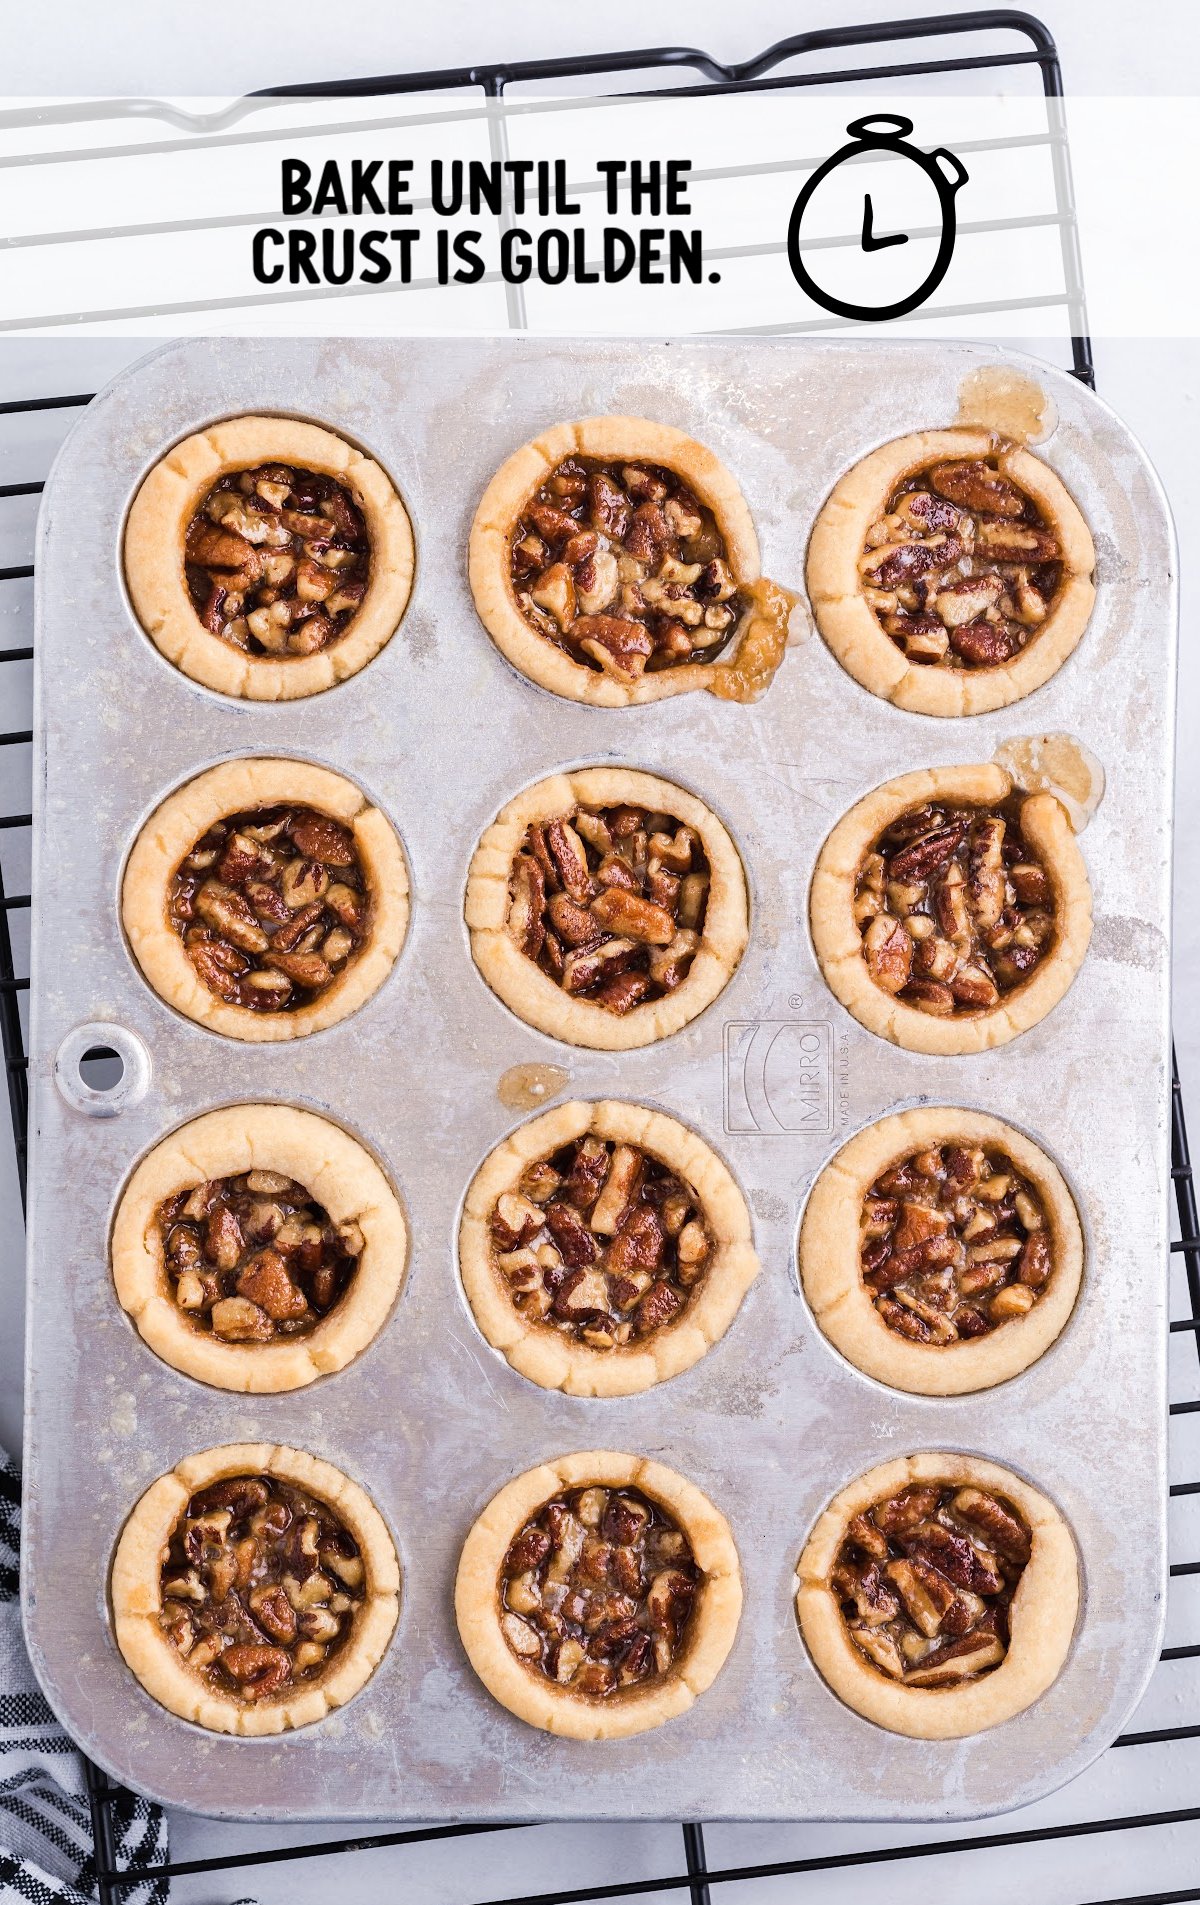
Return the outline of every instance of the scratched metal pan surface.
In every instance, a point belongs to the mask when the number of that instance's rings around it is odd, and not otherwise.
[[[25,1601],[30,1648],[50,1702],[89,1755],[142,1792],[213,1815],[430,1821],[527,1818],[962,1819],[1027,1803],[1073,1776],[1113,1739],[1138,1699],[1158,1652],[1163,1604],[1168,1120],[1168,887],[1175,625],[1174,540],[1156,477],[1120,420],[1068,376],[1034,366],[1060,417],[1044,451],[1080,500],[1097,537],[1099,596],[1087,636],[1053,681],[1024,703],[990,716],[947,722],[899,712],[854,684],[815,634],[794,644],[765,700],[748,708],[696,693],[635,710],[594,710],[549,696],[510,670],[477,621],[464,572],[468,526],[483,486],[508,452],[558,418],[621,411],[678,424],[714,447],[742,482],[772,578],[799,587],[813,516],[839,473],[881,440],[954,419],[963,375],[1004,354],[971,346],[799,341],[552,341],[213,340],[170,345],[124,374],[88,407],[60,455],[44,501],[40,548]],[[717,1146],[748,1195],[763,1272],[728,1335],[697,1367],[645,1396],[575,1400],[531,1386],[481,1340],[458,1285],[454,1239],[463,1192],[483,1156],[521,1118],[497,1098],[500,1075],[527,1061],[564,1066],[571,1095],[622,1097],[666,1108]],[[1079,978],[1053,1014],[1010,1046],[981,1056],[941,1058],[899,1051],[857,1027],[825,987],[807,934],[807,889],[821,841],[848,805],[882,779],[928,764],[987,760],[1006,738],[1058,730],[1079,736],[1104,762],[1108,793],[1082,839],[1096,900],[1096,934]],[[363,1137],[395,1180],[412,1229],[409,1275],[390,1323],[356,1364],[298,1393],[250,1398],[203,1387],[156,1360],[117,1307],[106,1256],[115,1202],[134,1163],[164,1132],[210,1106],[262,1098],[312,1106]],[[188,1452],[241,1438],[288,1442],[333,1460],[368,1488],[392,1528],[404,1572],[403,1609],[390,1651],[364,1692],[322,1725],[250,1742],[209,1735],[160,1710],[128,1673],[114,1643],[106,1588],[114,1541],[142,1489]],[[369,668],[330,694],[276,706],[230,702],[194,685],[164,662],[132,620],[119,577],[122,520],[141,477],[170,443],[218,417],[264,409],[341,429],[384,463],[410,507],[419,549],[416,591],[401,630]],[[467,1665],[452,1616],[452,1576],[469,1525],[502,1482],[544,1457],[599,1445],[653,1454],[696,1481],[730,1517],[744,1569],[745,1609],[728,1665],[691,1711],[655,1732],[602,1745],[564,1742],[528,1727],[490,1700]],[[911,1398],[864,1379],[827,1346],[800,1295],[794,1258],[799,1217],[813,1177],[847,1134],[898,1107],[927,1100],[985,1108],[1029,1131],[1062,1165],[1082,1210],[1088,1249],[1084,1294],[1059,1343],[1016,1381],[958,1401]],[[255,1047],[211,1035],[160,1003],[133,967],[117,922],[119,873],[139,825],[167,791],[217,759],[252,752],[312,757],[357,779],[394,819],[412,868],[412,929],[390,980],[356,1017],[309,1040]],[[835,1489],[884,1457],[938,1446],[996,1457],[1049,1493],[1075,1531],[1085,1588],[1073,1651],[1055,1686],[1023,1716],[968,1740],[925,1744],[885,1734],[838,1703],[808,1660],[792,1611],[793,1570],[811,1524]],[[468,860],[482,830],[512,793],[563,764],[623,762],[674,777],[703,796],[731,828],[748,872],[754,921],[743,964],[717,1002],[684,1032],[644,1050],[608,1056],[561,1046],[512,1017],[473,968],[461,912]],[[56,1088],[54,1060],[66,1036],[98,1021],[134,1034],[150,1056],[150,1084],[89,1117]]]

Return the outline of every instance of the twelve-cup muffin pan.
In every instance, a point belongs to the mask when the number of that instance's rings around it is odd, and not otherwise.
[[[551,697],[512,671],[479,625],[465,574],[467,534],[478,497],[504,457],[555,420],[604,412],[661,418],[713,447],[740,483],[756,522],[766,574],[799,590],[814,515],[841,472],[880,441],[954,419],[963,376],[1007,355],[971,346],[789,341],[499,340],[211,340],[169,345],[117,379],[84,413],[60,455],[43,506],[39,567],[25,1614],[31,1651],[48,1698],[88,1754],[142,1792],[214,1815],[365,1819],[969,1817],[1025,1803],[1072,1776],[1112,1740],[1140,1694],[1157,1653],[1163,1611],[1169,868],[1175,614],[1173,533],[1156,477],[1122,423],[1070,377],[1029,365],[1059,415],[1044,451],[1080,502],[1098,544],[1098,601],[1085,639],[1046,688],[995,715],[946,721],[900,712],[856,685],[797,612],[792,645],[765,699],[746,707],[695,692],[639,709],[597,710]],[[729,1164],[750,1205],[762,1272],[725,1337],[687,1373],[633,1398],[581,1399],[535,1388],[484,1342],[461,1295],[454,1249],[462,1200],[481,1159],[522,1117],[497,1096],[502,1076],[522,1064],[561,1066],[564,1095],[649,1103],[692,1125]],[[1079,978],[1049,1017],[1000,1051],[943,1059],[897,1049],[861,1029],[831,997],[808,937],[808,887],[822,839],[870,787],[914,767],[986,760],[1014,735],[1075,734],[1103,761],[1108,791],[1082,838],[1097,920]],[[129,1171],[162,1134],[208,1107],[262,1099],[302,1105],[342,1123],[375,1153],[401,1196],[411,1237],[408,1273],[391,1321],[350,1367],[290,1395],[247,1397],[202,1386],[156,1359],[117,1304],[108,1267],[109,1226]],[[159,1709],[116,1651],[107,1596],[112,1548],[143,1488],[187,1453],[239,1439],[286,1443],[332,1461],[366,1487],[391,1527],[404,1575],[400,1621],[384,1661],[356,1699],[318,1725],[264,1740],[211,1736]],[[595,1744],[562,1741],[528,1727],[493,1702],[469,1670],[453,1621],[453,1572],[470,1523],[503,1482],[543,1458],[600,1446],[658,1457],[699,1485],[728,1516],[743,1564],[745,1611],[725,1670],[690,1711],[654,1733]],[[224,699],[173,670],[139,629],[122,588],[121,531],[138,482],[168,446],[206,423],[247,412],[293,415],[337,430],[382,463],[407,503],[417,542],[417,582],[400,631],[366,669],[326,694],[278,705]],[[944,1401],[904,1395],[860,1375],[826,1343],[799,1290],[797,1228],[812,1179],[849,1133],[904,1105],[938,1102],[987,1110],[1028,1132],[1062,1168],[1080,1207],[1088,1252],[1082,1294],[1064,1334],[1032,1368],[995,1390]],[[121,938],[121,870],[140,825],[167,792],[213,762],[250,753],[323,762],[358,782],[397,827],[412,877],[409,937],[388,981],[357,1014],[329,1030],[279,1046],[239,1044],[183,1019],[149,991]],[[1052,1497],[1079,1544],[1082,1612],[1066,1667],[1049,1692],[1017,1719],[965,1740],[925,1743],[884,1734],[836,1700],[809,1660],[793,1614],[794,1568],[811,1526],[836,1490],[888,1456],[939,1447],[994,1457]],[[511,795],[557,768],[616,762],[663,774],[700,794],[733,833],[751,890],[750,944],[730,984],[684,1031],[641,1050],[604,1054],[559,1044],[513,1017],[472,965],[462,906],[477,839]],[[88,1088],[78,1062],[98,1044],[121,1052],[125,1075],[107,1095]]]

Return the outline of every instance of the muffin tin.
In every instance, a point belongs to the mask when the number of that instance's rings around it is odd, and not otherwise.
[[[1169,871],[1175,621],[1174,540],[1156,477],[1122,423],[1070,377],[1029,365],[1059,410],[1045,453],[1080,501],[1098,543],[1098,602],[1084,641],[1045,689],[998,714],[945,722],[900,712],[858,687],[803,624],[768,695],[752,707],[691,693],[641,709],[595,710],[553,698],[512,672],[478,624],[465,576],[466,535],[480,493],[505,455],[554,420],[606,411],[662,418],[712,445],[744,488],[770,575],[800,588],[807,538],[821,501],[846,467],[884,439],[954,418],[962,378],[985,363],[1025,360],[972,346],[767,340],[553,342],[215,340],[169,345],[124,374],[88,408],[62,450],[46,492],[40,532],[27,1427],[24,1598],[30,1650],[50,1703],[93,1759],[144,1793],[214,1815],[288,1818],[965,1818],[1029,1802],[1078,1772],[1111,1741],[1141,1693],[1157,1653],[1163,1608]],[[478,1333],[459,1287],[454,1245],[463,1195],[482,1158],[521,1117],[497,1096],[504,1074],[529,1064],[563,1067],[566,1095],[648,1102],[693,1125],[724,1157],[748,1196],[763,1270],[726,1337],[685,1375],[633,1398],[585,1401],[539,1390],[507,1366]],[[1108,792],[1083,837],[1097,926],[1081,975],[1050,1017],[1002,1051],[944,1059],[897,1050],[857,1027],[823,984],[807,933],[807,891],[819,845],[845,808],[876,783],[923,764],[986,760],[1016,734],[1077,734],[1104,762]],[[373,1149],[402,1196],[412,1240],[408,1275],[391,1322],[356,1363],[300,1392],[249,1399],[200,1386],[155,1359],[118,1308],[107,1265],[109,1224],[129,1170],[165,1131],[213,1105],[265,1099],[299,1103],[342,1122]],[[266,1741],[212,1737],[158,1709],[125,1669],[112,1637],[106,1585],[115,1539],[143,1487],[186,1453],[241,1438],[280,1441],[330,1459],[365,1486],[391,1526],[404,1571],[400,1625],[363,1693],[320,1725]],[[313,699],[268,706],[224,699],[177,674],[138,628],[122,589],[123,519],[141,478],[167,445],[212,420],[252,410],[298,415],[341,430],[387,468],[411,512],[418,548],[416,588],[399,633],[359,676]],[[453,1575],[466,1530],[502,1482],[543,1458],[598,1446],[657,1456],[699,1485],[729,1516],[744,1570],[745,1609],[729,1663],[692,1711],[656,1732],[599,1745],[555,1740],[493,1703],[468,1668],[453,1622]],[[810,1182],[849,1132],[905,1104],[976,1106],[1027,1130],[1062,1167],[1083,1214],[1088,1259],[1079,1305],[1058,1343],[1020,1378],[987,1393],[944,1401],[901,1395],[858,1374],[823,1340],[799,1291],[794,1252]],[[412,926],[391,978],[355,1017],[287,1046],[235,1044],[179,1017],[146,987],[120,936],[117,891],[132,838],[166,792],[215,760],[248,753],[310,757],[354,778],[395,822],[412,871]],[[1059,1504],[1079,1543],[1084,1603],[1065,1671],[1034,1708],[991,1732],[942,1744],[886,1736],[838,1702],[810,1664],[792,1610],[795,1565],[813,1522],[838,1488],[889,1455],[937,1447],[975,1452],[1014,1467]],[[612,1055],[560,1045],[514,1018],[475,971],[461,914],[467,867],[479,835],[513,793],[560,766],[617,761],[661,773],[700,793],[731,830],[748,872],[753,922],[746,957],[716,1003],[677,1036]],[[90,1045],[117,1048],[126,1068],[115,1092],[98,1093],[79,1071]]]

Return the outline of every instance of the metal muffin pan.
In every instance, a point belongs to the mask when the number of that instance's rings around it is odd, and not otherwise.
[[[1139,1697],[1158,1651],[1164,1596],[1170,802],[1176,609],[1172,528],[1154,472],[1118,418],[1067,375],[979,346],[779,341],[497,340],[212,340],[169,345],[119,377],[84,413],[60,454],[42,506],[39,563],[25,1610],[31,1652],[50,1703],[92,1758],[144,1793],[210,1814],[298,1819],[968,1818],[1029,1802],[1077,1773],[1112,1740]],[[1086,638],[1046,688],[1000,714],[946,722],[900,712],[856,686],[814,634],[792,646],[766,698],[747,708],[695,693],[636,710],[594,710],[549,696],[510,670],[477,622],[464,568],[475,501],[503,457],[554,420],[600,412],[644,414],[685,428],[719,452],[745,489],[769,576],[799,588],[814,514],[841,471],[882,440],[954,419],[963,375],[996,360],[1032,369],[1060,413],[1045,452],[1080,501],[1098,542],[1098,601]],[[500,1075],[527,1062],[562,1065],[573,1096],[617,1096],[666,1108],[715,1144],[748,1195],[763,1272],[726,1337],[693,1370],[644,1395],[602,1402],[543,1392],[512,1371],[480,1338],[457,1283],[455,1237],[464,1190],[483,1156],[521,1118],[497,1098]],[[1073,732],[1104,762],[1108,793],[1082,839],[1097,908],[1093,946],[1069,995],[1043,1023],[997,1053],[943,1059],[900,1051],[864,1032],[831,998],[807,930],[807,889],[821,841],[846,807],[874,784],[918,765],[985,760],[1011,736]],[[295,1394],[249,1398],[203,1387],[156,1360],[116,1304],[106,1254],[115,1203],[135,1161],[170,1128],[214,1104],[263,1099],[296,1102],[342,1121],[374,1150],[400,1190],[412,1233],[408,1278],[390,1323],[354,1365]],[[157,1708],[126,1669],[112,1638],[106,1583],[115,1539],[142,1489],[187,1452],[243,1438],[285,1441],[333,1460],[367,1487],[392,1527],[404,1573],[402,1612],[389,1653],[362,1694],[315,1728],[256,1742],[209,1735]],[[123,519],[141,477],[169,444],[215,418],[259,409],[297,415],[340,429],[384,463],[408,503],[418,543],[417,585],[401,630],[365,672],[322,696],[281,706],[232,702],[194,685],[162,660],[130,615],[119,572]],[[701,1485],[729,1516],[742,1560],[746,1607],[724,1672],[687,1715],[629,1741],[569,1744],[527,1727],[491,1701],[467,1666],[451,1612],[456,1557],[475,1515],[502,1483],[544,1456],[597,1446],[652,1453]],[[950,1401],[903,1396],[859,1375],[824,1342],[798,1289],[797,1222],[812,1178],[849,1132],[918,1101],[979,1106],[1025,1128],[1060,1163],[1079,1201],[1088,1246],[1084,1288],[1071,1323],[1042,1361],[1002,1388]],[[158,1001],[132,963],[118,927],[119,873],[139,825],[167,791],[217,759],[245,752],[312,757],[358,779],[396,823],[413,875],[410,936],[389,981],[353,1019],[303,1041],[258,1048],[213,1036]],[[1084,1602],[1071,1656],[1054,1688],[1021,1717],[967,1740],[929,1744],[884,1734],[840,1704],[814,1671],[793,1619],[793,1569],[812,1523],[835,1489],[888,1455],[944,1446],[1008,1463],[1058,1502],[1080,1547]],[[473,966],[461,913],[467,866],[479,834],[514,791],[564,764],[625,762],[675,778],[710,801],[741,849],[753,901],[750,946],[719,1001],[676,1037],[627,1055],[569,1049],[523,1025],[490,993]],[[116,1098],[77,1109],[65,1041],[102,1021],[124,1041],[128,1071]]]

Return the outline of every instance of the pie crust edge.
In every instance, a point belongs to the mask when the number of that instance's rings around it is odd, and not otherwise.
[[[891,1732],[926,1740],[959,1738],[988,1729],[1024,1711],[1054,1683],[1067,1657],[1076,1625],[1080,1597],[1079,1562],[1074,1540],[1060,1512],[1042,1493],[999,1464],[972,1455],[925,1452],[880,1464],[844,1487],[833,1499],[813,1527],[797,1568],[796,1610],[802,1634],[815,1666],[835,1696],[866,1719]],[[911,1483],[923,1481],[978,1485],[1006,1496],[1023,1514],[1032,1534],[1031,1553],[1011,1603],[1011,1638],[1004,1661],[984,1677],[951,1689],[905,1688],[870,1666],[850,1639],[828,1577],[851,1517]]]
[[[552,1109],[522,1124],[490,1152],[469,1186],[459,1232],[459,1264],[464,1290],[477,1324],[487,1341],[521,1374],[543,1388],[580,1396],[603,1397],[640,1393],[692,1367],[725,1335],[759,1269],[746,1203],[726,1165],[703,1139],[667,1114],[624,1101],[573,1102]],[[589,1132],[606,1141],[637,1144],[668,1165],[695,1190],[715,1249],[698,1288],[677,1320],[656,1330],[641,1349],[596,1350],[547,1325],[526,1321],[502,1288],[491,1258],[489,1220],[498,1195],[514,1187],[526,1166]]]
[[[744,867],[729,831],[703,800],[673,782],[625,767],[594,767],[550,775],[514,796],[485,830],[471,859],[464,908],[475,964],[490,989],[527,1025],[563,1042],[595,1050],[621,1050],[648,1045],[681,1029],[713,1003],[735,972],[749,937],[749,905]],[[701,942],[679,987],[620,1016],[567,994],[515,945],[507,929],[511,869],[528,825],[565,812],[581,801],[607,806],[628,803],[669,813],[699,834],[711,874]]]
[[[863,856],[890,823],[909,808],[940,800],[994,805],[1016,791],[1012,777],[995,763],[917,769],[872,789],[841,816],[820,849],[810,891],[810,929],[823,976],[836,998],[866,1029],[908,1050],[943,1055],[974,1053],[1003,1045],[1038,1023],[1065,996],[1087,952],[1092,926],[1091,890],[1084,861],[1065,810],[1055,796],[1044,791],[1025,796],[1021,811],[1022,832],[1044,864],[1054,891],[1056,943],[1031,978],[986,1012],[937,1019],[887,994],[868,974],[852,909],[855,883]]]
[[[656,1460],[611,1450],[574,1453],[542,1464],[514,1478],[493,1496],[472,1526],[462,1550],[455,1583],[455,1615],[469,1663],[491,1695],[518,1718],[563,1738],[594,1740],[623,1738],[655,1728],[686,1710],[710,1686],[723,1665],[736,1636],[742,1603],[741,1568],[726,1518],[697,1486]],[[521,1664],[504,1641],[497,1616],[499,1571],[511,1542],[529,1517],[565,1489],[593,1484],[636,1488],[662,1504],[688,1539],[702,1577],[685,1646],[670,1671],[643,1692],[607,1702],[582,1698]]]
[[[122,878],[121,917],[130,950],[144,978],[163,1002],[214,1032],[247,1042],[277,1042],[316,1032],[347,1018],[378,990],[390,972],[405,940],[409,911],[409,880],[403,849],[389,821],[351,780],[308,761],[250,756],[225,761],[203,771],[166,796],[139,829]],[[369,935],[355,958],[312,1003],[291,1011],[258,1012],[217,999],[194,970],[166,912],[168,884],[180,862],[209,827],[232,813],[291,802],[310,806],[342,822],[351,831],[371,890],[372,914]]]
[[[760,552],[748,505],[734,477],[712,451],[682,430],[642,418],[608,415],[559,423],[515,451],[497,470],[480,499],[468,540],[468,573],[477,613],[501,653],[527,679],[563,697],[595,705],[613,707],[644,704],[705,686],[713,664],[685,663],[648,674],[627,685],[577,662],[529,625],[514,599],[510,578],[509,536],[522,508],[559,463],[570,456],[655,462],[682,477],[713,515],[725,543],[730,570],[739,588],[746,590],[761,579]],[[740,641],[724,659],[736,655]]]
[[[394,635],[407,608],[415,572],[415,545],[408,511],[383,468],[329,429],[280,416],[238,415],[189,436],[166,453],[144,477],[129,511],[123,538],[123,567],[131,605],[142,629],[167,660],[192,680],[232,698],[279,701],[317,694],[360,671]],[[363,513],[371,546],[366,596],[344,635],[314,655],[281,659],[244,653],[203,627],[187,589],[182,553],[188,527],[205,494],[224,474],[263,462],[278,462],[332,476],[348,487]]]
[[[988,712],[1022,699],[1051,678],[1075,648],[1086,629],[1094,602],[1095,553],[1090,530],[1069,491],[1049,465],[1023,447],[1004,448],[996,458],[1001,468],[1036,503],[1061,540],[1063,573],[1054,605],[1032,641],[1008,662],[982,670],[937,668],[910,662],[882,628],[862,595],[858,564],[867,531],[901,481],[941,460],[997,456],[995,439],[989,432],[951,429],[916,433],[878,447],[844,473],[822,506],[810,538],[805,581],[817,626],[836,659],[864,688],[904,709],[942,717]]]
[[[926,1106],[892,1114],[856,1133],[825,1165],[811,1191],[800,1230],[799,1263],[804,1292],[819,1328],[832,1345],[862,1373],[909,1393],[940,1396],[959,1395],[990,1388],[1023,1372],[1056,1341],[1073,1312],[1083,1271],[1084,1239],[1076,1206],[1060,1170],[1037,1144],[997,1117],[956,1107]],[[1043,1201],[1055,1263],[1049,1286],[1026,1316],[1014,1318],[982,1337],[943,1347],[906,1341],[883,1321],[862,1281],[859,1257],[859,1227],[862,1199],[882,1169],[926,1145],[957,1141],[996,1145],[1034,1185]]]
[[[350,1134],[319,1115],[288,1105],[245,1103],[205,1112],[160,1140],[138,1163],[122,1193],[113,1226],[111,1256],[116,1295],[149,1348],[177,1371],[218,1388],[248,1393],[292,1391],[346,1366],[375,1338],[395,1304],[407,1266],[407,1231],[399,1201],[378,1164]],[[263,1343],[228,1342],[191,1326],[170,1294],[155,1214],[163,1197],[212,1178],[235,1175],[254,1169],[281,1171],[302,1184],[336,1223],[355,1220],[363,1231],[364,1248],[350,1286],[337,1305],[307,1335]]]
[[[314,1723],[358,1693],[382,1658],[399,1617],[400,1572],[394,1545],[379,1510],[360,1486],[332,1464],[284,1445],[228,1444],[184,1458],[140,1497],[121,1533],[112,1563],[111,1594],[115,1638],[126,1663],[149,1695],[170,1712],[211,1731],[256,1737]],[[219,1479],[239,1474],[271,1474],[327,1501],[358,1544],[365,1563],[367,1591],[349,1638],[325,1677],[281,1700],[245,1704],[213,1692],[187,1666],[159,1625],[162,1552],[190,1497]]]

